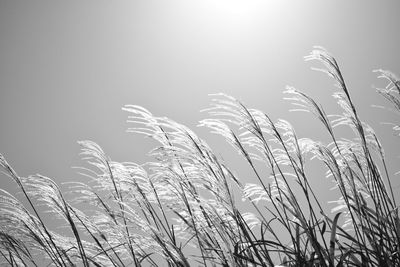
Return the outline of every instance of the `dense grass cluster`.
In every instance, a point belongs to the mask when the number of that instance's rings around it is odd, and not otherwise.
[[[220,135],[239,152],[259,183],[246,183],[212,151],[207,144],[188,128],[165,117],[156,117],[142,107],[127,105],[123,109],[129,113],[129,122],[135,126],[128,131],[146,135],[156,140],[159,144],[151,153],[154,161],[143,165],[112,161],[97,144],[90,141],[81,141],[82,154],[88,165],[78,171],[88,178],[86,183],[71,183],[67,198],[52,179],[39,175],[20,177],[2,155],[0,161],[3,171],[14,180],[25,199],[20,200],[2,189],[0,196],[0,257],[3,265],[16,266],[129,266],[359,266],[400,266],[400,225],[395,193],[391,184],[392,174],[388,171],[382,146],[372,128],[361,121],[337,63],[333,57],[321,48],[316,48],[305,60],[318,60],[324,66],[321,70],[333,78],[339,90],[333,94],[342,112],[338,115],[327,115],[321,105],[304,93],[289,86],[285,92],[298,110],[311,112],[319,119],[330,138],[329,142],[315,141],[308,138],[298,138],[290,123],[284,120],[273,121],[262,111],[248,108],[232,97],[221,94],[215,95],[210,108],[206,110],[210,117],[199,123]],[[332,213],[325,210],[310,182],[310,176],[305,167],[311,159],[316,159],[326,169],[340,196]],[[387,82],[387,86],[377,91],[393,105],[396,112],[400,111],[400,81],[388,71],[378,70],[378,75]],[[62,235],[48,225],[48,213],[56,215],[58,224],[63,221]],[[355,136],[351,139],[342,138],[335,133],[338,126],[350,128]]]

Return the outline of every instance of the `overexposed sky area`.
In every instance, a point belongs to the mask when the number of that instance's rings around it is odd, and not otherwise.
[[[287,111],[290,105],[284,101],[282,92],[286,85],[291,85],[312,95],[327,107],[329,113],[337,111],[330,95],[334,92],[333,82],[322,74],[310,70],[316,63],[304,62],[303,57],[309,53],[314,45],[321,45],[334,54],[338,60],[355,102],[360,107],[361,117],[375,126],[386,147],[392,147],[399,144],[385,126],[379,125],[377,121],[395,119],[390,113],[369,106],[384,103],[374,92],[373,85],[384,86],[371,71],[378,68],[388,69],[400,74],[399,32],[400,20],[400,1],[297,1],[180,0],[156,1],[152,0],[132,1],[14,1],[0,0],[0,151],[22,176],[38,173],[52,177],[58,182],[73,180],[80,176],[70,166],[81,165],[78,154],[80,149],[76,141],[89,139],[99,143],[112,159],[142,163],[148,160],[144,156],[154,144],[148,140],[125,132],[129,125],[125,122],[127,114],[120,109],[125,104],[142,105],[157,115],[167,116],[192,128],[207,114],[198,112],[209,105],[209,93],[223,92],[235,96],[249,106],[264,110],[274,118],[286,118],[294,124],[300,136],[318,136],[319,124],[308,114],[294,114]],[[217,154],[232,151],[219,146],[222,139],[207,134],[206,129],[193,129],[214,146]],[[3,174],[0,181],[1,188],[13,186]]]

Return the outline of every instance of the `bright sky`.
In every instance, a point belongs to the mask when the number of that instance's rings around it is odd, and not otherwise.
[[[298,1],[206,0],[196,1],[182,0],[156,1],[152,0],[132,1],[14,1],[0,0],[0,151],[21,175],[39,173],[53,177],[59,182],[76,179],[77,175],[71,166],[80,165],[78,140],[89,139],[99,143],[114,160],[142,162],[147,161],[143,156],[155,144],[141,137],[126,133],[126,114],[120,108],[125,104],[135,104],[144,106],[155,114],[168,116],[193,128],[205,115],[198,112],[209,105],[209,93],[223,92],[233,95],[251,107],[260,108],[276,118],[286,118],[294,124],[300,136],[315,134],[320,128],[309,127],[310,115],[288,113],[289,104],[282,100],[285,86],[292,85],[314,96],[335,113],[334,102],[330,97],[333,90],[332,82],[321,74],[310,70],[311,64],[303,61],[314,45],[322,45],[336,56],[356,102],[360,107],[364,119],[377,120],[392,118],[389,113],[372,109],[369,105],[383,103],[374,93],[373,84],[382,85],[371,71],[377,68],[389,69],[400,75],[399,1]],[[195,129],[215,147],[219,155],[218,139],[208,136],[205,130]],[[385,147],[391,147],[393,141],[387,141],[383,125],[378,132],[383,134]],[[10,184],[2,176],[1,185],[8,188]]]

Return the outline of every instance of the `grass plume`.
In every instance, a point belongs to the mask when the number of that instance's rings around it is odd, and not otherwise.
[[[382,144],[372,128],[361,117],[335,58],[322,48],[316,47],[305,59],[322,65],[321,71],[333,79],[337,89],[333,95],[341,114],[329,115],[313,97],[293,87],[286,87],[285,98],[293,104],[294,110],[311,113],[320,121],[330,140],[326,142],[299,137],[294,128],[288,121],[281,119],[274,121],[263,111],[250,108],[231,96],[220,94],[214,95],[210,107],[204,110],[208,117],[200,122],[200,126],[209,128],[211,132],[219,135],[239,153],[258,182],[254,183],[245,182],[199,137],[192,130],[168,118],[155,116],[141,106],[127,105],[122,109],[128,113],[129,132],[145,135],[155,140],[158,144],[150,153],[153,161],[142,165],[126,162],[115,162],[93,141],[81,141],[81,155],[87,166],[78,168],[79,173],[87,177],[87,183],[69,182],[72,199],[68,199],[53,180],[41,175],[20,177],[1,154],[0,165],[4,173],[14,180],[28,206],[4,190],[0,190],[0,262],[10,266],[43,266],[43,262],[53,266],[207,266],[400,266],[400,223],[396,197],[392,183],[393,175],[389,172]],[[338,199],[332,202],[337,205],[328,212],[313,186],[312,176],[307,167],[311,159],[316,159],[326,170],[337,190]],[[378,76],[386,81],[385,87],[376,89],[390,104],[393,112],[400,112],[400,80],[389,71],[377,70]],[[57,233],[45,223],[43,209],[62,222],[66,233]],[[352,130],[353,138],[343,138],[337,134],[337,127],[346,127]],[[399,126],[393,124],[393,130],[398,134]]]

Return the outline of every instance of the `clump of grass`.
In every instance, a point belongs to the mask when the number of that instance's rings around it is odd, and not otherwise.
[[[26,208],[18,199],[1,189],[0,197],[0,253],[3,264],[13,266],[41,266],[45,263],[56,266],[172,266],[356,266],[400,266],[400,228],[398,208],[382,145],[371,127],[361,120],[336,60],[322,48],[317,48],[305,59],[322,62],[322,71],[333,78],[338,89],[333,95],[342,113],[338,115],[327,115],[322,106],[306,94],[292,87],[287,87],[285,93],[298,110],[312,113],[322,124],[331,141],[326,142],[298,137],[290,122],[283,120],[274,121],[263,111],[249,108],[233,97],[222,94],[215,95],[210,108],[205,110],[210,117],[201,121],[201,125],[220,135],[241,154],[256,178],[258,183],[244,183],[212,150],[207,144],[188,128],[167,118],[155,116],[140,106],[127,105],[122,109],[129,113],[128,121],[135,126],[128,131],[151,137],[159,143],[150,153],[154,161],[143,165],[112,161],[95,142],[81,140],[83,158],[88,166],[79,168],[79,172],[88,178],[88,183],[70,183],[71,200],[67,199],[51,178],[39,175],[20,177],[2,155],[0,164],[4,172],[14,180],[28,203]],[[332,212],[327,212],[312,186],[311,175],[305,167],[313,157],[325,167],[340,195]],[[377,91],[392,104],[396,112],[400,111],[400,81],[391,72],[378,70],[379,77],[387,80],[387,86]],[[46,224],[40,207],[63,222],[70,235],[59,235]],[[339,127],[350,127],[355,137],[349,140],[336,135],[335,129]],[[249,206],[245,208],[236,202],[243,198]]]

